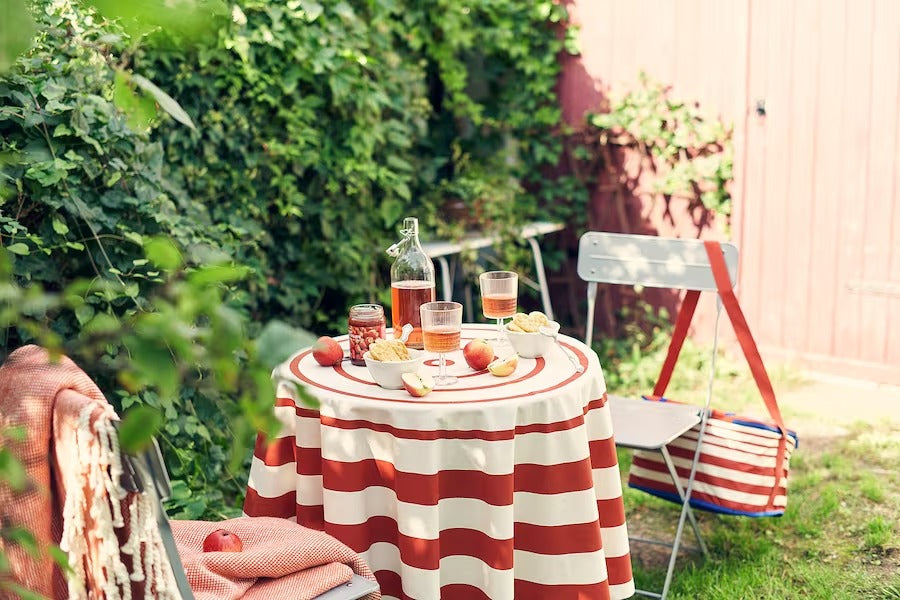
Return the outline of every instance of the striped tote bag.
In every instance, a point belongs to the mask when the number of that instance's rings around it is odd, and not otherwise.
[[[781,516],[785,511],[790,457],[798,442],[797,433],[786,428],[775,398],[774,391],[753,338],[733,290],[720,246],[717,242],[705,242],[706,248],[719,294],[767,410],[770,420],[756,419],[710,409],[706,420],[666,446],[676,469],[682,488],[686,490],[702,425],[704,430],[690,501],[692,507],[727,514],[750,516]],[[680,499],[662,455],[653,451],[635,451],[628,482],[629,486],[678,503]],[[652,395],[643,397],[648,401],[671,402],[664,395],[685,338],[699,298],[699,291],[688,291],[679,314],[664,364]]]

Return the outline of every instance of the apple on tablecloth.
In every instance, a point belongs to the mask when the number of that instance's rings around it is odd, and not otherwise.
[[[343,358],[343,351],[337,341],[330,337],[326,336],[321,336],[313,346],[312,351],[313,358],[322,366],[332,366],[341,362]]]
[[[479,371],[486,369],[490,363],[494,360],[494,352],[490,343],[481,338],[476,338],[467,343],[463,350],[463,354],[466,362],[470,368]]]

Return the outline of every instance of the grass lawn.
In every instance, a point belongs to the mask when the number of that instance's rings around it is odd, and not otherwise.
[[[848,423],[838,434],[822,435],[808,415],[781,405],[788,426],[798,431],[800,444],[791,461],[787,512],[783,517],[754,519],[696,512],[710,552],[709,561],[683,551],[679,557],[669,599],[697,599],[896,599],[900,600],[900,432],[897,422]],[[673,537],[680,507],[626,487],[625,502],[629,534],[669,541]],[[738,363],[723,361],[715,388],[714,407],[758,414],[765,412],[749,373]],[[631,546],[637,587],[657,591],[662,587],[668,556],[667,549],[635,542]],[[677,375],[667,397],[702,403],[705,392],[703,354],[695,350],[685,354],[682,375]],[[776,393],[804,388],[805,383],[794,373],[778,369],[772,375]],[[631,451],[619,450],[624,483],[631,458]],[[616,393],[633,392],[636,384],[647,385],[636,380],[622,382]],[[644,370],[655,374],[660,357],[651,356]],[[690,528],[686,524],[683,539],[690,546],[694,541]],[[866,401],[863,396],[847,399],[849,404]],[[806,437],[803,429],[817,432]]]

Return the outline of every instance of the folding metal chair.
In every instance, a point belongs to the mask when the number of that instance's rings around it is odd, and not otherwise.
[[[671,584],[685,522],[689,521],[700,550],[706,557],[708,553],[690,503],[694,480],[712,395],[717,348],[719,317],[723,307],[718,301],[707,394],[704,407],[609,396],[615,443],[619,447],[660,452],[671,476],[682,505],[674,539],[671,543],[634,537],[633,541],[652,543],[672,548],[662,593],[637,589],[636,594],[665,599]],[[652,236],[595,232],[587,232],[580,238],[577,267],[579,277],[588,283],[585,343],[591,345],[598,283],[615,284],[685,290],[718,291],[702,240],[661,238]],[[674,463],[665,446],[700,423],[698,442],[686,487],[682,489]],[[723,243],[722,248],[732,285],[737,281],[738,250],[733,244]]]
[[[170,482],[162,455],[157,442],[154,438],[151,445],[138,456],[123,455],[123,486],[130,491],[151,494],[156,514],[157,522],[169,562],[181,596],[183,600],[195,600],[186,577],[177,549],[173,535],[162,501],[168,498],[171,492]],[[375,582],[355,574],[350,581],[329,590],[317,596],[314,600],[356,600],[378,590],[378,586]]]

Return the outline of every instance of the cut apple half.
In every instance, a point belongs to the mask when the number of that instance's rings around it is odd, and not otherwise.
[[[513,354],[503,358],[499,358],[491,362],[487,367],[488,371],[493,375],[499,377],[505,377],[511,375],[516,369],[518,364],[519,358],[518,354]]]
[[[404,387],[411,396],[418,397],[422,397],[431,392],[435,385],[433,377],[428,374],[422,374],[409,372],[402,375],[401,378]]]

